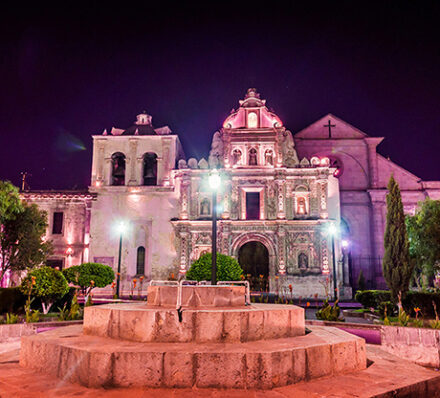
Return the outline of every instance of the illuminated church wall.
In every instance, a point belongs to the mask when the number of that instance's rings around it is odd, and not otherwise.
[[[221,128],[213,134],[211,149],[206,159],[185,158],[178,136],[167,127],[153,128],[151,116],[144,112],[138,115],[135,123],[127,129],[113,128],[93,137],[93,156],[90,187],[87,192],[28,192],[22,196],[49,212],[48,239],[52,239],[56,250],[50,261],[61,261],[64,267],[90,260],[108,264],[117,269],[119,237],[113,226],[123,219],[131,226],[123,239],[121,268],[124,289],[128,289],[131,279],[142,274],[147,278],[166,279],[171,273],[184,275],[191,263],[202,254],[211,250],[211,231],[212,193],[206,185],[210,169],[217,168],[223,178],[217,200],[220,207],[217,242],[219,252],[239,258],[241,249],[252,241],[263,245],[268,255],[266,271],[273,291],[293,284],[295,296],[309,297],[316,293],[323,297],[326,278],[331,276],[333,266],[330,239],[325,230],[331,220],[340,226],[340,233],[335,240],[335,262],[341,295],[351,298],[351,288],[361,269],[372,287],[383,284],[380,258],[383,254],[383,235],[386,217],[386,185],[392,173],[401,186],[405,212],[414,212],[417,202],[427,197],[440,199],[440,182],[422,180],[376,153],[382,138],[371,137],[345,122],[329,114],[293,136],[276,114],[269,110],[255,89],[249,89],[244,98],[225,120]],[[61,211],[63,223],[61,233],[53,234],[51,228],[59,227]]]

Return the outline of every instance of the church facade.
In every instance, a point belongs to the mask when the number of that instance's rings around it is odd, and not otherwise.
[[[120,236],[113,226],[124,220],[129,227],[123,238],[121,258],[122,269],[121,276],[127,287],[135,276],[145,275],[147,279],[167,279],[172,275],[185,274],[190,264],[202,254],[211,250],[212,194],[207,182],[211,171],[217,169],[221,177],[221,186],[216,194],[218,221],[217,247],[219,252],[236,257],[255,286],[277,291],[291,287],[295,296],[309,297],[317,293],[321,298],[335,271],[340,295],[349,298],[361,269],[370,287],[382,287],[381,261],[386,214],[386,185],[392,173],[399,183],[406,212],[414,212],[418,202],[427,197],[440,200],[440,182],[425,182],[377,153],[376,148],[383,138],[370,137],[354,127],[330,114],[294,135],[283,124],[278,116],[270,111],[255,89],[250,89],[213,136],[211,150],[207,159],[186,159],[178,136],[167,127],[153,128],[151,116],[144,113],[138,115],[135,124],[127,129],[115,129],[93,137],[93,156],[91,186],[85,192],[22,192],[23,198],[48,211],[49,223],[47,238],[53,240],[55,251],[50,261],[51,266],[67,267],[86,261],[102,262],[116,269]],[[338,230],[334,236],[329,233],[330,224]]]

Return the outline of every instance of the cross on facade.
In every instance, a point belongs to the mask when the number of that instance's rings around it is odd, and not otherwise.
[[[324,127],[328,127],[329,133],[329,138],[332,138],[331,133],[331,129],[332,127],[336,127],[336,126],[334,123],[332,126],[331,121],[329,118],[328,123],[327,125],[324,125]]]

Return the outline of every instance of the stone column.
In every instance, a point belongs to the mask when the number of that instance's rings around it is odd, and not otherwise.
[[[285,246],[285,231],[283,227],[279,227],[278,230],[278,273],[282,275],[286,274],[286,267]]]
[[[188,261],[188,242],[191,237],[189,232],[185,229],[180,231],[180,265],[179,273],[181,274],[185,274],[187,269]]]
[[[98,181],[101,183],[105,180],[104,171],[104,164],[106,164],[106,160],[104,158],[104,143],[99,142],[101,143],[98,144],[97,171],[96,181]],[[92,181],[92,185],[93,183],[95,181]]]
[[[278,207],[277,218],[280,219],[285,219],[285,200],[284,189],[285,183],[283,178],[283,180],[279,179],[281,180],[276,180],[277,188],[277,209]]]
[[[170,181],[170,172],[173,167],[170,167],[170,149],[172,141],[171,137],[162,137],[162,161],[158,163],[158,185],[169,185]]]
[[[371,224],[370,223],[372,254],[373,258],[372,260],[375,265],[374,272],[372,276],[377,280],[382,274],[381,264],[378,258],[382,258],[384,253],[383,239],[386,221],[384,218],[384,210],[386,207],[386,190],[369,191],[371,202],[371,218],[370,216]]]
[[[319,212],[320,218],[324,219],[328,218],[327,199],[328,201],[328,187],[327,180],[320,180],[319,183],[320,188],[319,193]]]
[[[377,188],[378,184],[378,168],[376,148],[379,143],[383,140],[383,137],[366,137],[365,141],[367,145],[367,150],[369,167],[369,171],[370,187],[373,188]]]
[[[129,141],[130,163],[129,162],[130,170],[130,177],[127,185],[140,185],[140,182],[137,181],[136,176],[136,168],[138,163],[137,160],[137,152],[138,140],[135,138],[131,138]]]
[[[179,218],[184,220],[189,218],[189,201],[191,196],[190,189],[190,180],[188,175],[183,175],[180,190],[180,216]]]

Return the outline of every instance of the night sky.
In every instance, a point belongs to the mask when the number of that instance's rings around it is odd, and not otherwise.
[[[155,128],[167,125],[180,136],[187,157],[207,157],[212,136],[249,87],[256,87],[290,130],[296,132],[330,112],[372,136],[386,136],[378,151],[425,180],[439,180],[440,124],[440,4],[419,1],[371,2],[299,2],[287,7],[278,6],[276,2],[204,2],[205,6],[147,0],[141,5],[117,9],[104,2],[70,6],[60,1],[56,8],[35,2],[39,6],[0,10],[0,178],[19,184],[21,170],[33,174],[29,181],[31,189],[57,189],[86,188],[90,181],[92,136],[112,127],[126,128],[133,124],[135,115],[145,110],[152,115]],[[219,5],[217,9],[208,9],[210,3]]]

